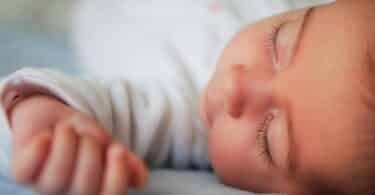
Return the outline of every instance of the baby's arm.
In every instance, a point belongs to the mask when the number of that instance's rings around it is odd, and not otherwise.
[[[198,117],[197,92],[192,90],[189,85],[184,83],[190,80],[183,74],[172,78],[175,80],[165,79],[170,76],[161,75],[157,77],[137,78],[116,78],[109,80],[100,80],[96,78],[79,78],[70,76],[54,71],[43,69],[23,69],[11,75],[4,81],[5,85],[1,91],[11,95],[13,91],[24,93],[31,91],[49,94],[56,97],[75,110],[91,117],[106,130],[129,149],[145,160],[152,166],[161,166],[168,165],[178,168],[186,168],[192,165],[197,167],[204,168],[208,167],[208,158],[204,132],[202,128]]]
[[[31,185],[37,191],[46,194],[55,194],[61,192],[66,192],[66,194],[99,194],[98,192],[105,194],[124,194],[128,184],[132,187],[139,187],[145,184],[147,174],[142,162],[122,145],[111,141],[105,130],[94,120],[87,116],[67,106],[55,98],[47,95],[36,94],[19,102],[10,109],[8,111],[9,118],[14,140],[14,145],[12,157],[12,172],[15,178],[18,182]]]
[[[59,105],[66,106],[73,111],[91,119],[116,138],[130,150],[134,152],[141,158],[147,160],[150,165],[155,166],[171,165],[172,167],[185,168],[192,165],[203,168],[208,166],[208,157],[205,142],[205,136],[200,126],[198,117],[196,113],[197,108],[196,95],[183,83],[190,79],[183,78],[185,73],[174,82],[148,78],[136,80],[129,80],[120,78],[107,82],[90,79],[80,79],[49,70],[23,69],[7,77],[0,86],[0,96],[3,110],[9,110],[10,103],[6,99],[12,99],[12,94],[26,94],[27,98],[31,94],[40,93],[55,97],[54,102],[60,100]],[[19,111],[19,113],[37,113],[35,108],[28,111]],[[48,109],[54,112],[62,109]],[[16,105],[15,114],[18,109]],[[79,131],[75,131],[80,136]]]

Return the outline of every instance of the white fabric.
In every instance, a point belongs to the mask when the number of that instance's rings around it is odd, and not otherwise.
[[[0,88],[1,108],[4,127],[1,132],[1,138],[10,143],[11,137],[5,114],[15,95],[26,95],[37,92],[48,93],[57,97],[72,107],[93,117],[111,133],[153,166],[171,165],[177,168],[185,168],[191,166],[206,168],[210,165],[207,153],[206,133],[198,117],[198,98],[214,69],[215,62],[221,51],[230,38],[245,24],[265,16],[290,9],[290,1],[226,0],[98,0],[80,0],[76,7],[73,21],[74,37],[79,59],[89,76],[74,77],[51,70],[26,68],[18,71],[1,81]],[[4,173],[8,169],[9,155],[0,156],[0,164]]]

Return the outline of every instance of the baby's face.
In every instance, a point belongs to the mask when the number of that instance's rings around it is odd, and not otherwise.
[[[324,184],[334,189],[351,188],[357,175],[355,170],[360,167],[361,149],[366,133],[375,128],[374,113],[370,108],[372,94],[369,91],[369,68],[372,61],[370,55],[375,43],[375,11],[375,0],[348,0],[314,8],[298,10],[264,20],[248,27],[236,35],[223,52],[218,62],[217,69],[201,98],[201,116],[208,130],[210,156],[215,170],[225,183],[251,191],[274,192],[297,191]]]

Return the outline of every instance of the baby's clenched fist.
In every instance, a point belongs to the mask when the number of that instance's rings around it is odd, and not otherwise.
[[[147,171],[142,161],[129,151],[122,145],[111,140],[104,129],[94,120],[83,114],[70,108],[51,97],[43,96],[33,96],[17,104],[10,113],[10,121],[13,133],[14,142],[12,162],[13,174],[16,180],[21,183],[29,185],[38,192],[45,194],[60,194],[60,193],[76,195],[95,194],[124,194],[128,187],[141,187],[145,185],[147,178]]]

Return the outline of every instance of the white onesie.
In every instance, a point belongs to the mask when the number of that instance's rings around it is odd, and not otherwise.
[[[242,26],[259,18],[281,12],[299,6],[288,0],[170,0],[81,0],[76,5],[73,20],[73,37],[80,63],[84,69],[85,75],[75,77],[51,70],[24,68],[10,75],[0,82],[0,140],[0,173],[8,175],[11,134],[5,113],[16,97],[41,92],[53,95],[77,110],[92,116],[114,136],[153,166],[162,166],[167,163],[176,168],[185,168],[191,166],[202,168],[210,167],[207,151],[206,135],[198,116],[198,98],[215,68],[215,62],[226,43]]]

